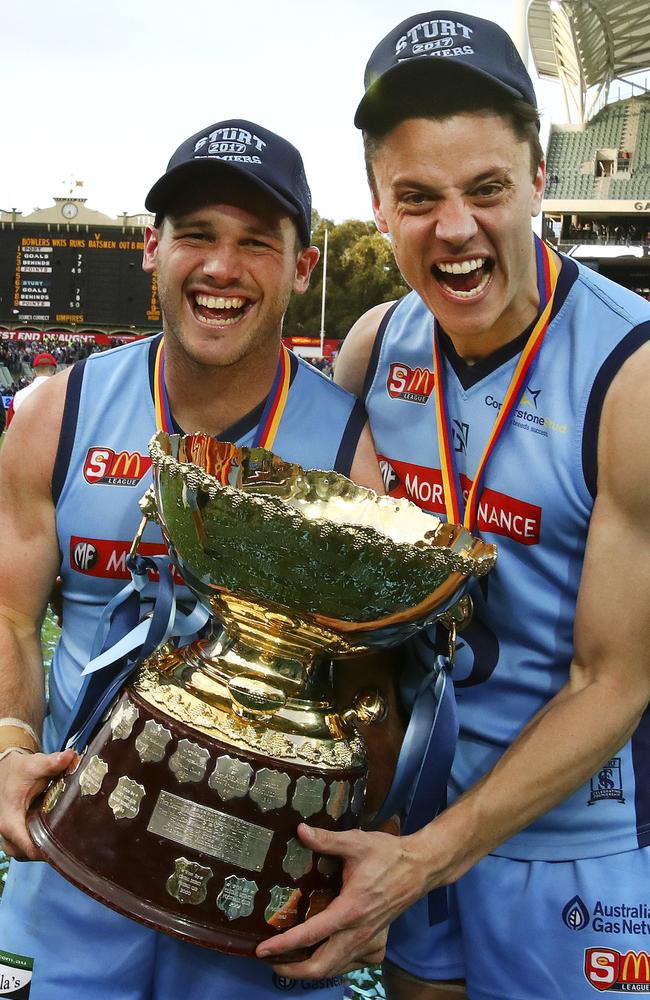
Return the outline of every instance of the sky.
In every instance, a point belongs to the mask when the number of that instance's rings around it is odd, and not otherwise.
[[[360,133],[353,126],[354,111],[363,94],[363,70],[373,48],[390,29],[425,6],[417,0],[110,0],[30,0],[29,4],[5,3],[0,20],[3,41],[0,68],[3,149],[0,158],[0,209],[27,212],[53,204],[53,198],[71,191],[86,198],[88,207],[112,215],[142,213],[146,192],[163,172],[170,155],[183,140],[211,123],[233,117],[246,118],[283,135],[301,149],[317,212],[337,223],[349,218],[371,218],[370,201],[364,174]],[[512,0],[466,0],[461,10],[496,20],[508,30],[512,24]],[[564,120],[558,85],[547,82],[536,87],[544,124]]]

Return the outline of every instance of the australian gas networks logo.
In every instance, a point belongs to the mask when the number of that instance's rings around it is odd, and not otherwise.
[[[634,903],[612,902],[597,898],[591,912],[580,896],[576,895],[566,903],[562,911],[562,921],[570,930],[579,931],[589,928],[596,933],[632,935],[636,937],[643,936],[650,936],[650,904],[640,901]]]
[[[512,419],[513,426],[521,428],[548,437],[549,433],[566,434],[567,430],[567,423],[556,420],[543,412],[541,396],[542,390],[526,386],[518,405],[513,412]],[[489,394],[484,399],[484,404],[498,412],[501,408],[502,401]]]

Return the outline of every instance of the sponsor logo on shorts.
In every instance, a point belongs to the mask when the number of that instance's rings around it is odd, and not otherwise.
[[[566,904],[562,912],[562,917],[563,921],[567,927],[573,930],[581,930],[588,926],[590,921],[590,916],[589,911],[584,903],[577,894]]]
[[[85,575],[107,579],[118,579],[129,580],[131,576],[126,562],[131,546],[131,542],[119,540],[99,539],[70,536],[70,564],[73,569]],[[138,551],[141,556],[165,555],[168,551],[163,543],[140,543]],[[179,574],[174,570],[174,580],[181,585],[183,582]],[[157,573],[150,571],[151,580],[157,579]]]
[[[26,1000],[30,995],[34,960],[30,957],[18,955],[0,950],[0,997],[10,997],[14,1000]]]
[[[278,975],[274,973],[272,979],[273,985],[276,990],[283,992],[290,992],[299,986],[303,989],[317,990],[328,989],[333,989],[342,985],[343,981],[341,977],[336,977],[313,980],[300,979],[298,980]]]
[[[615,993],[650,993],[650,955],[645,951],[629,951],[624,953],[604,947],[596,947],[585,950],[584,972],[588,982],[597,990]]]
[[[591,793],[587,805],[591,806],[599,802],[613,800],[625,804],[623,789],[620,757],[613,757],[591,778],[590,787]]]
[[[90,447],[84,460],[83,473],[86,482],[92,485],[104,485],[133,487],[138,485],[151,466],[151,458],[147,455],[124,450],[117,452],[110,448],[98,447]]]
[[[540,543],[542,508],[538,506],[490,489],[484,489],[481,495],[478,511],[478,529],[506,537],[525,545],[532,545]],[[387,487],[392,497],[407,497],[423,509],[438,514],[445,514],[442,479],[440,470],[424,467],[378,455],[385,482],[388,474],[393,485]],[[472,482],[461,473],[460,480],[463,493],[466,500]]]
[[[414,369],[405,364],[397,362],[391,364],[387,380],[387,389],[389,397],[395,399],[400,399],[421,404],[426,404],[433,389],[434,383],[434,373],[427,368],[418,367]]]

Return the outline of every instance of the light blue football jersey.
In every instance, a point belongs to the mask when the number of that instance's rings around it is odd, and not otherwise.
[[[573,625],[584,552],[597,483],[597,445],[599,421],[606,391],[623,363],[650,338],[650,306],[644,299],[564,257],[550,324],[520,400],[487,465],[476,531],[499,548],[497,565],[481,585],[473,587],[474,620],[460,636],[453,673],[458,701],[460,736],[450,786],[451,801],[490,769],[526,723],[567,681],[573,650]],[[392,495],[408,497],[424,509],[444,517],[432,371],[432,315],[414,291],[392,307],[378,330],[365,387],[366,405],[387,488]],[[650,716],[647,712],[632,739],[575,794],[496,851],[514,858],[561,860],[623,851],[650,843],[650,788],[646,782],[650,757]],[[457,465],[465,491],[471,482],[530,329],[486,359],[469,367],[458,356],[443,332],[446,398]],[[429,657],[432,640],[426,635],[418,643],[419,656]]]
[[[153,390],[153,364],[160,337],[153,337],[92,356],[74,367],[69,382],[63,423],[53,480],[57,531],[61,553],[65,626],[55,652],[50,680],[50,712],[46,727],[47,745],[53,748],[54,733],[60,730],[80,687],[80,672],[88,661],[92,642],[103,606],[131,579],[125,561],[141,518],[138,502],[151,482],[148,442],[156,430]],[[291,379],[287,402],[275,440],[274,451],[283,458],[309,468],[333,469],[347,475],[367,416],[361,403],[304,361],[290,353]],[[243,446],[252,446],[265,400],[256,409],[219,436]],[[139,551],[147,556],[166,551],[158,526],[148,524]],[[179,586],[179,599],[192,597],[186,589]]]

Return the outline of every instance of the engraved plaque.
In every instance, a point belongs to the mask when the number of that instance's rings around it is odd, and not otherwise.
[[[133,818],[138,814],[141,802],[145,794],[145,788],[125,775],[119,778],[116,788],[109,796],[108,803],[116,819]]]
[[[349,782],[343,780],[339,781],[334,780],[330,786],[326,809],[327,814],[336,820],[340,819],[345,812],[348,806],[350,795],[350,787]]]
[[[354,784],[351,802],[351,808],[352,812],[356,817],[360,813],[363,805],[365,794],[365,777],[360,777]]]
[[[133,727],[139,716],[138,709],[130,701],[124,701],[116,710],[111,719],[110,724],[113,740],[120,740],[128,738],[131,734]]]
[[[158,762],[162,760],[165,754],[167,746],[172,737],[170,731],[160,724],[150,719],[145,724],[142,731],[135,741],[135,747],[142,762]]]
[[[208,785],[215,790],[224,802],[234,798],[242,798],[247,794],[254,769],[246,762],[225,755],[217,759],[216,766],[209,779]]]
[[[162,790],[159,795],[148,826],[148,831],[194,850],[214,857],[250,871],[262,871],[273,835],[273,831],[233,816],[227,815],[209,807],[182,798]]]
[[[182,857],[175,860],[175,871],[168,879],[166,885],[167,892],[183,904],[187,903],[195,905],[202,903],[207,897],[207,883],[213,875],[212,870],[186,858]]]
[[[102,760],[99,756],[93,755],[88,761],[79,777],[79,785],[81,795],[94,795],[99,792],[105,776],[108,772],[108,764]]]
[[[258,806],[260,810],[264,812],[284,806],[287,800],[287,792],[290,781],[290,776],[283,772],[262,768],[257,772],[254,784],[250,792],[250,797]]]
[[[292,926],[296,923],[298,916],[298,904],[302,894],[300,889],[289,887],[273,886],[270,891],[270,901],[265,910],[265,919],[271,926],[283,930]]]
[[[309,872],[313,865],[313,855],[311,850],[306,847],[296,838],[292,838],[287,845],[287,851],[282,866],[284,871],[288,873],[292,879],[296,880]]]
[[[197,782],[204,778],[210,755],[208,750],[186,739],[179,741],[176,751],[170,759],[169,766],[176,776],[180,783]]]
[[[309,904],[305,920],[323,911],[326,907],[335,897],[335,892],[327,890],[316,890],[310,894],[309,900]]]
[[[250,916],[253,911],[255,898],[258,888],[256,882],[235,876],[227,876],[224,885],[216,900],[217,907],[224,913],[229,920]]]
[[[317,868],[318,872],[328,877],[330,877],[339,872],[341,868],[341,863],[338,858],[323,855],[318,859]]]
[[[325,781],[321,778],[316,778],[303,775],[298,778],[292,802],[293,809],[306,818],[320,811],[323,805],[323,798],[325,786]]]
[[[65,787],[65,782],[62,777],[49,787],[44,797],[42,808],[45,813],[49,812],[53,809],[57,802]]]

